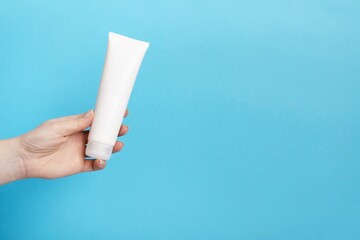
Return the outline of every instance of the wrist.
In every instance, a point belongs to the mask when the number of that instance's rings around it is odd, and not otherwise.
[[[4,140],[0,140],[0,185],[13,181],[25,178],[27,177],[26,171],[23,160],[21,156],[21,149],[20,138],[18,137]]]

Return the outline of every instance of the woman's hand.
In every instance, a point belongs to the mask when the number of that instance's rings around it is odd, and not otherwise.
[[[85,149],[89,132],[85,129],[89,127],[93,120],[94,112],[91,110],[84,114],[69,116],[50,120],[45,122],[33,130],[19,137],[7,140],[0,141],[0,153],[4,156],[0,156],[0,184],[23,178],[45,178],[49,179],[67,176],[82,172],[94,171],[104,169],[106,165],[106,161],[100,159],[92,160],[85,159]],[[118,140],[113,149],[114,153],[120,151],[124,144]],[[128,130],[128,126],[122,125],[119,132],[118,136],[125,135]],[[127,109],[124,118],[128,113]]]

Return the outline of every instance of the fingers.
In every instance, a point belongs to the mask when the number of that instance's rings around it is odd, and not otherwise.
[[[104,160],[99,159],[93,160],[89,160],[85,159],[84,162],[82,170],[82,172],[88,172],[102,170],[106,167],[106,161]],[[119,141],[117,141],[113,148],[113,153],[115,153],[121,151],[124,145],[124,143]]]
[[[105,160],[97,159],[95,160],[84,160],[84,164],[83,167],[82,172],[85,172],[96,171],[104,169],[106,166],[106,162]]]
[[[106,161],[98,159],[94,160],[86,160],[85,158],[82,172],[84,172],[95,171],[104,169],[106,166]],[[117,141],[114,146],[112,152],[115,153],[121,151],[124,146],[124,142]],[[125,125],[121,125],[120,129],[118,133],[118,136],[123,136],[128,132],[129,128],[129,127]],[[83,131],[85,144],[88,142],[89,129],[85,131]],[[129,112],[126,108],[126,110],[124,116],[124,118],[128,116]],[[81,130],[83,130],[87,128],[87,127],[91,125],[92,119],[88,126],[87,126]],[[90,113],[93,115],[93,112]]]
[[[123,136],[128,132],[129,128],[128,126],[124,125],[122,125],[119,131],[118,136],[118,137]]]
[[[72,116],[67,116],[69,117],[62,118],[58,121],[53,122],[54,126],[58,129],[59,133],[63,135],[64,136],[68,136],[84,130],[85,129],[90,126],[93,119],[94,114],[93,110],[91,110],[87,112],[86,113]]]
[[[115,153],[121,151],[124,146],[124,143],[119,141],[117,141],[114,146],[113,149],[113,153]]]
[[[82,172],[85,172],[96,171],[104,169],[106,166],[106,161],[104,160],[99,159],[93,160],[89,160],[85,159],[84,162]],[[124,145],[124,143],[119,141],[117,141],[113,148],[113,153],[115,153],[121,151]]]

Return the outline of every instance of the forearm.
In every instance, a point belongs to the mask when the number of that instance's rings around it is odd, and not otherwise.
[[[13,181],[24,178],[26,176],[25,169],[23,163],[19,154],[19,138],[10,138],[12,139],[0,140],[0,185]]]

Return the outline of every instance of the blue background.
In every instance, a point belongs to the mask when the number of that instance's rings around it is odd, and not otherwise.
[[[230,0],[204,1],[173,0],[137,1],[0,1],[0,131],[2,139],[17,136],[28,131],[47,119],[84,112],[94,107],[106,49],[108,32],[112,31],[150,42],[150,47],[141,67],[129,106],[130,116],[125,122],[131,127],[123,151],[113,157],[104,171],[84,174],[56,180],[27,179],[0,187],[0,239],[317,239],[360,239],[360,2],[355,0],[251,1]]]

